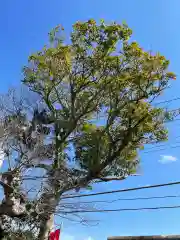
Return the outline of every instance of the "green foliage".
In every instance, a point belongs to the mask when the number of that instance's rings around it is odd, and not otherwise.
[[[47,107],[53,121],[55,129],[54,141],[56,146],[56,155],[54,159],[54,167],[58,166],[62,160],[61,154],[70,143],[73,144],[75,152],[75,159],[80,167],[86,171],[89,180],[103,176],[113,175],[120,176],[126,176],[136,171],[136,167],[139,162],[138,157],[138,149],[143,149],[144,144],[154,142],[163,141],[167,139],[167,130],[165,129],[164,122],[172,119],[169,113],[161,108],[155,107],[152,102],[168,87],[169,80],[176,78],[175,74],[168,71],[169,61],[163,56],[158,53],[153,55],[149,52],[141,48],[137,42],[130,42],[132,31],[125,23],[119,24],[115,22],[111,24],[105,24],[104,19],[98,24],[92,19],[86,22],[76,22],[73,26],[73,30],[71,34],[71,44],[66,44],[61,37],[62,27],[55,28],[50,34],[50,46],[30,56],[28,66],[24,68],[24,78],[23,83],[27,85],[31,90],[37,92],[42,98]],[[58,104],[58,109],[54,106]]]
[[[88,185],[86,189],[88,190],[92,190],[92,186]]]

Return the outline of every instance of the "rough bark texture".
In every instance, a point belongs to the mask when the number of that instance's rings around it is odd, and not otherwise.
[[[50,232],[52,231],[54,226],[53,224],[54,218],[54,214],[59,203],[62,192],[58,191],[58,193],[57,194],[55,185],[51,185],[51,191],[47,192],[45,192],[42,196],[42,198],[40,206],[42,210],[42,213],[38,216],[40,216],[40,227],[38,239],[41,240],[47,240]]]
[[[48,240],[49,233],[53,230],[53,226],[54,214],[50,214],[49,219],[47,219],[43,221],[41,221],[40,231],[39,234],[38,239],[41,240]]]

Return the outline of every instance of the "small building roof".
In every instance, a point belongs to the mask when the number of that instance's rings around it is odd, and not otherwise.
[[[180,240],[180,235],[163,235],[157,236],[153,235],[155,236],[126,236],[108,237],[108,240],[154,240],[152,239],[157,240],[167,239],[176,240]]]

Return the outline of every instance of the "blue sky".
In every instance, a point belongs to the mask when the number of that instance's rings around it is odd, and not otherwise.
[[[179,90],[180,86],[179,80],[180,32],[179,28],[180,18],[179,10],[180,6],[180,0],[151,0],[147,1],[141,0],[128,0],[124,1],[120,0],[68,0],[64,1],[58,0],[37,0],[25,1],[21,0],[13,1],[11,0],[1,1],[0,8],[0,27],[1,31],[0,46],[0,64],[1,92],[5,92],[10,86],[17,86],[22,78],[21,71],[23,65],[26,64],[28,55],[42,47],[47,41],[47,34],[52,28],[58,24],[62,24],[67,32],[69,32],[73,23],[78,20],[86,20],[93,17],[97,20],[103,18],[107,21],[115,20],[120,22],[125,20],[133,30],[133,39],[139,42],[143,48],[161,52],[171,61],[171,69],[178,75],[177,81],[172,82],[172,86],[162,98],[165,100],[180,96]],[[100,239],[105,240],[108,236],[115,235],[166,234],[179,234],[179,221],[180,209],[172,210],[134,212],[90,214],[86,216],[91,219],[100,220],[100,224],[96,227],[83,227],[72,222],[64,221],[62,240],[96,240]],[[94,191],[106,190],[140,186],[141,185],[160,183],[171,181],[180,180],[179,172],[180,166],[180,148],[171,148],[171,146],[180,146],[177,138],[180,134],[180,122],[176,121],[167,125],[170,133],[169,141],[164,149],[160,151],[148,152],[147,148],[141,154],[142,163],[140,170],[142,176],[129,178],[126,181],[100,185],[95,187]],[[103,198],[108,200],[123,197],[130,197],[160,195],[180,194],[180,186],[148,190],[99,197],[98,200]],[[121,208],[149,206],[174,205],[179,204],[180,198],[171,199],[131,202],[125,201],[117,202],[107,206],[110,208]],[[159,162],[161,155],[174,156],[178,161]],[[180,101],[175,101],[169,105],[176,108],[179,107]]]

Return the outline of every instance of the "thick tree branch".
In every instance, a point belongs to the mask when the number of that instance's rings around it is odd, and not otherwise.
[[[119,181],[124,180],[129,176],[123,176],[121,177],[101,177],[97,178],[100,179],[95,182],[97,183],[104,182],[115,181]],[[130,174],[132,175],[128,175],[131,176],[140,176],[140,174]]]

